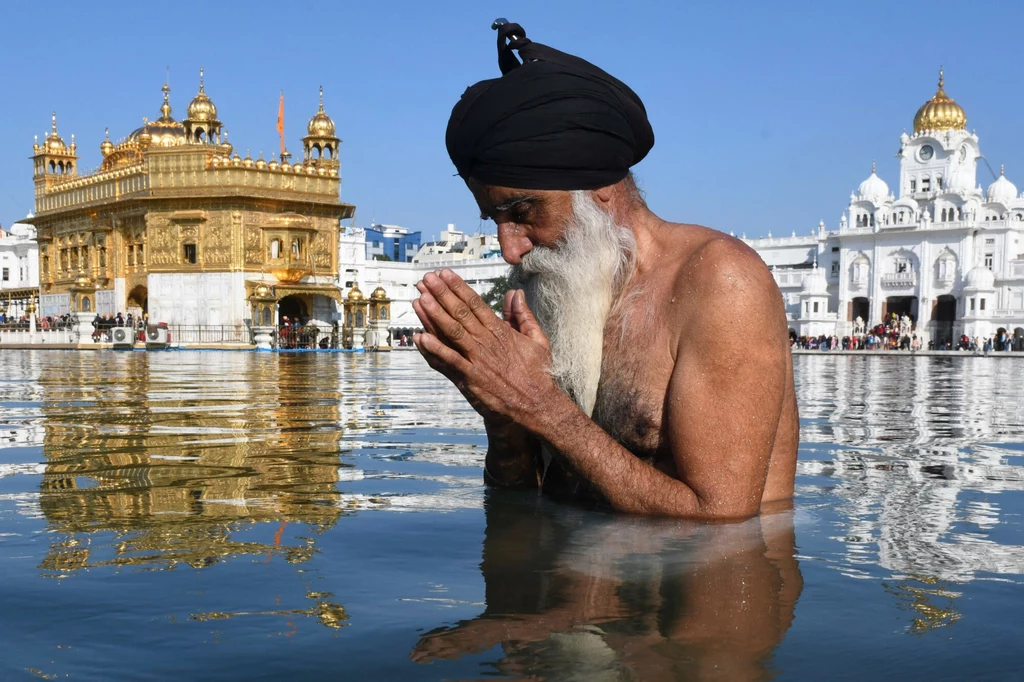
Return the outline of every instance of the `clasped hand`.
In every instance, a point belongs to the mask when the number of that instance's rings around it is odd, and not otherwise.
[[[549,372],[551,364],[550,343],[527,305],[522,290],[506,292],[502,319],[455,273],[448,269],[435,273],[429,273],[416,285],[422,297],[413,301],[413,307],[426,331],[413,336],[414,343],[429,365],[452,381],[477,411],[491,423],[513,422],[524,425],[543,408],[545,398],[558,389]]]

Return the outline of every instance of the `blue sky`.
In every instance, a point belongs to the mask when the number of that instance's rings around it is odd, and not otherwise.
[[[869,174],[872,159],[890,186],[896,184],[898,137],[935,89],[938,65],[945,65],[947,93],[963,106],[993,167],[1005,162],[1008,178],[1024,186],[1024,137],[1021,133],[1024,70],[1014,49],[1024,10],[1018,3],[908,2],[532,2],[284,2],[253,1],[242,3],[5,3],[0,57],[4,106],[0,107],[0,222],[7,226],[32,208],[31,149],[33,135],[47,132],[52,109],[66,140],[75,132],[83,169],[98,166],[104,126],[118,139],[158,113],[166,66],[170,66],[173,113],[180,120],[197,88],[199,67],[206,67],[206,88],[240,153],[275,150],[278,92],[285,90],[288,147],[294,152],[317,105],[317,86],[325,87],[325,105],[342,139],[342,198],[357,205],[356,223],[398,223],[432,236],[450,222],[467,231],[488,230],[445,153],[444,130],[451,108],[467,85],[498,74],[491,20],[500,15],[522,24],[533,39],[589,59],[630,85],[646,104],[658,140],[649,157],[636,168],[652,208],[665,219],[698,223],[749,235],[808,233],[820,219],[835,227],[853,189]],[[982,166],[977,177],[984,186],[991,180]]]

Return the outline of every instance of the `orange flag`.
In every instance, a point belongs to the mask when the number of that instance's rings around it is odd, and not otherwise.
[[[284,103],[283,90],[280,96],[277,124],[276,128],[279,134],[280,138],[281,153],[284,153],[285,149],[284,134]]]

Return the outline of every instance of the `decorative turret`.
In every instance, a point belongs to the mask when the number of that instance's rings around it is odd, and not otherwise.
[[[51,131],[45,138],[42,144],[38,144],[38,138],[33,146],[34,176],[37,183],[46,182],[46,178],[74,176],[77,174],[77,163],[76,146],[72,135],[72,143],[69,148],[58,133],[55,112],[51,119]]]
[[[323,103],[323,89],[321,85],[320,90],[320,100],[318,112],[311,119],[307,127],[307,136],[302,138],[304,150],[304,163],[317,166],[337,169],[339,165],[338,157],[340,140],[335,134],[336,129],[333,120],[325,113]]]
[[[204,85],[204,70],[200,68],[200,78],[199,91],[188,107],[187,116],[183,123],[186,139],[191,144],[219,144],[222,124],[217,118],[217,108],[205,92]]]

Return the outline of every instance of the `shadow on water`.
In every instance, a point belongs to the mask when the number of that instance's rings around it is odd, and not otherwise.
[[[710,525],[676,521],[616,517],[574,510],[515,493],[489,493],[481,565],[487,605],[481,616],[429,632],[417,644],[411,658],[422,663],[486,651],[500,644],[502,657],[493,671],[520,679],[594,680],[761,679],[769,673],[772,654],[790,627],[803,582],[797,560],[792,512],[784,510],[739,524]]]

